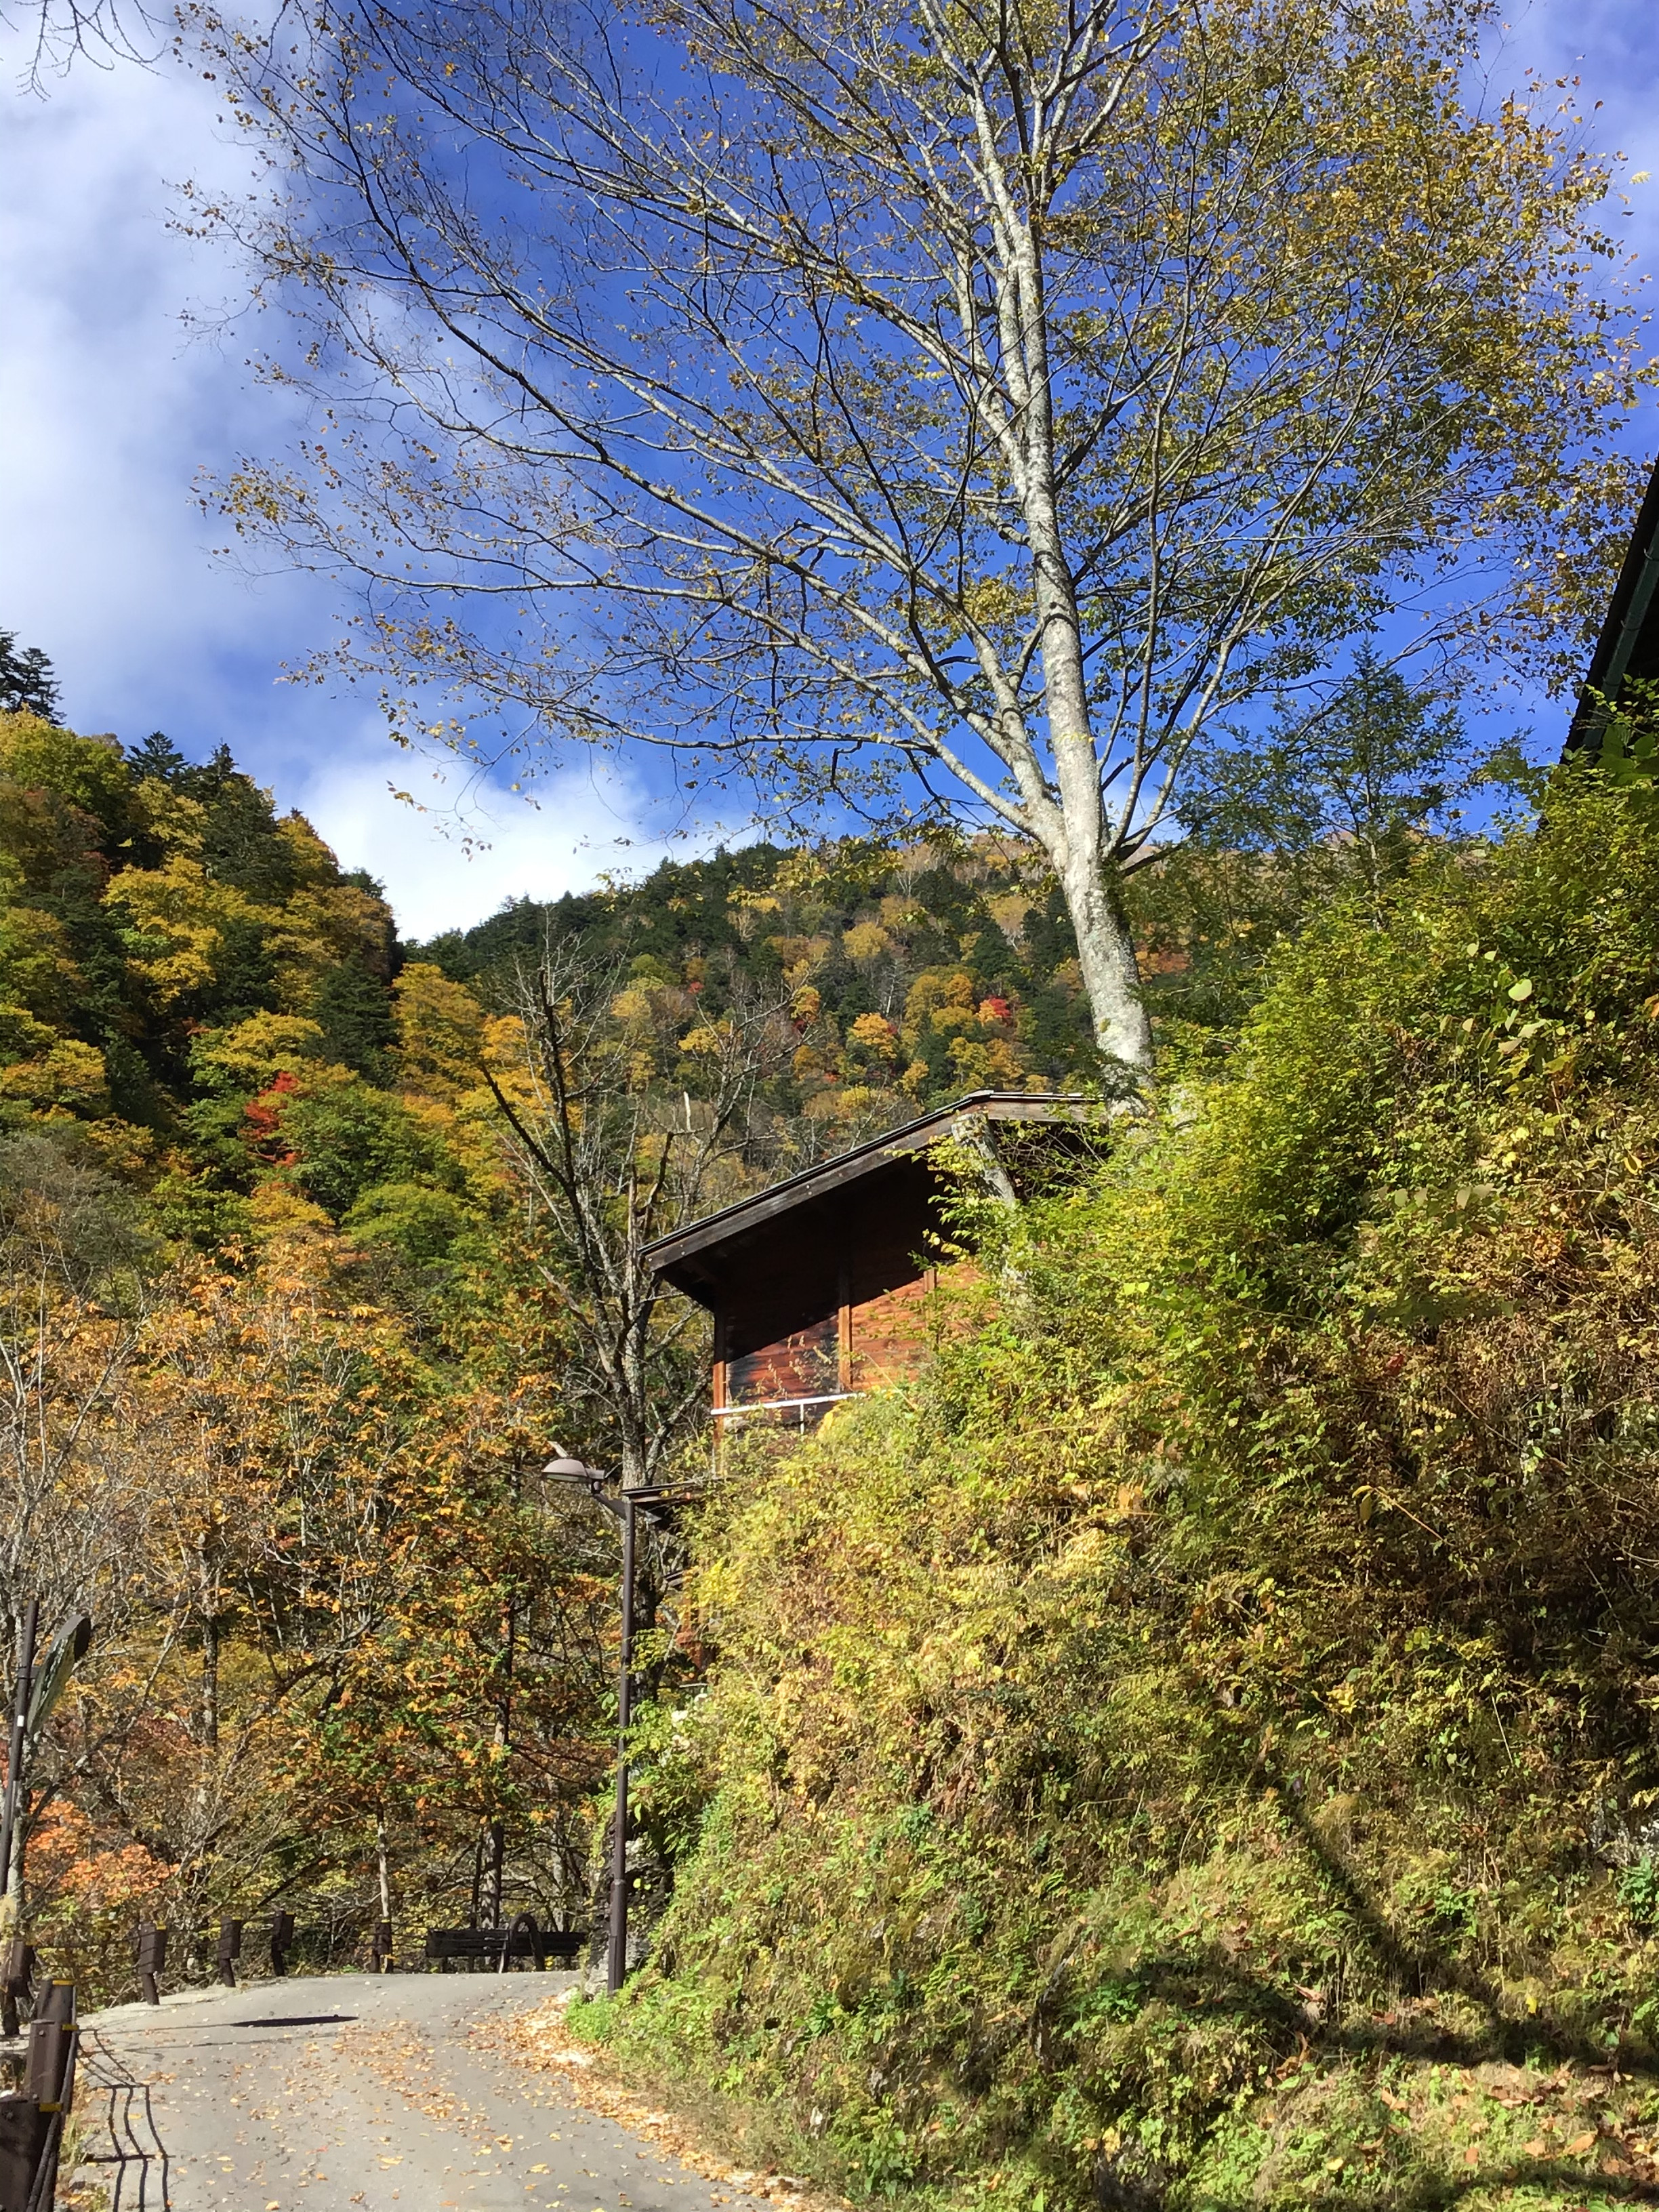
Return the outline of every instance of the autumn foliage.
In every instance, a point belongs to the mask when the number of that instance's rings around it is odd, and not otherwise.
[[[757,1466],[705,1522],[694,1584],[699,1620],[720,1654],[707,1690],[652,1735],[654,1785],[693,1838],[655,1964],[617,2004],[582,2016],[636,2063],[720,2082],[764,2139],[855,2192],[1031,2207],[1578,2206],[1649,2196],[1655,2188],[1659,1751],[1655,1723],[1655,1281],[1659,1279],[1659,824],[1650,799],[1575,771],[1544,793],[1543,821],[1461,851],[1425,847],[1376,900],[1356,894],[1279,954],[1225,1064],[1195,1063],[1091,1188],[1035,1207],[989,1244],[977,1334],[951,1340],[925,1386],[841,1414],[791,1459]]]

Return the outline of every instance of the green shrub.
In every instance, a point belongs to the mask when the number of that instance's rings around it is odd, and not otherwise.
[[[1286,951],[1221,1074],[1171,1081],[1164,1118],[1129,1139],[1092,1187],[1030,1209],[991,1253],[975,1322],[911,1393],[848,1408],[796,1453],[738,1478],[704,1510],[693,1582],[702,1632],[722,1655],[676,1740],[699,1774],[706,1807],[653,1964],[605,2020],[617,2045],[788,2112],[829,2172],[859,2191],[1058,2206],[1585,2202],[1590,2166],[1539,2112],[1612,2053],[1627,2087],[1602,2100],[1602,2130],[1640,2126],[1654,1963],[1626,1865],[1658,1804],[1659,1591],[1650,1567],[1659,1540],[1659,833],[1617,793],[1577,774],[1552,790],[1545,823],[1471,853],[1428,849],[1382,906],[1340,909]],[[1470,2100],[1429,2124],[1442,2066],[1533,2084],[1506,2181],[1470,2196],[1492,2124]],[[1396,2129],[1379,2081],[1422,2124]]]

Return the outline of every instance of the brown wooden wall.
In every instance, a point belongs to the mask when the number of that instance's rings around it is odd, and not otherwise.
[[[731,1358],[722,1357],[718,1322],[714,1399],[716,1407],[762,1405],[784,1400],[818,1397],[892,1387],[916,1371],[930,1345],[923,1302],[937,1281],[937,1271],[930,1268],[925,1276],[858,1304],[845,1302],[837,1311],[759,1349]]]
[[[839,1389],[839,1317],[832,1315],[757,1350],[716,1364],[716,1405],[759,1404],[779,1400],[823,1395]]]

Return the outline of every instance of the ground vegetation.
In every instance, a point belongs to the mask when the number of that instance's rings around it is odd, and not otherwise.
[[[1653,2005],[1659,1767],[1653,1715],[1653,1165],[1659,1154],[1659,842],[1648,781],[1574,769],[1535,793],[1542,813],[1480,845],[1420,844],[1380,891],[1362,880],[1277,954],[1223,1064],[1199,1053],[1091,1185],[971,1224],[1010,1264],[984,1269],[970,1317],[916,1388],[837,1413],[801,1449],[731,1469],[701,1524],[690,1605],[714,1657],[705,1689],[641,1723],[648,1784],[684,1838],[676,1896],[653,1964],[623,1998],[574,2016],[644,2070],[713,2085],[776,2155],[875,2201],[1044,2206],[1581,2208],[1646,2200],[1659,2185],[1659,2027]]]

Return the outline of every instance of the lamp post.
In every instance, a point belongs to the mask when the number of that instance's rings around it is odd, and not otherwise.
[[[619,1520],[622,1534],[621,1619],[617,1696],[617,1753],[611,1856],[607,1974],[608,1993],[619,1992],[626,1978],[629,1911],[627,1850],[629,1778],[626,1742],[632,1714],[631,1671],[635,1617],[637,1515],[642,1508],[648,1523],[661,1519],[672,1506],[693,1492],[659,1486],[608,1487],[610,1478],[579,1460],[558,1453],[541,1470],[550,1479],[584,1487],[597,1504]]]

